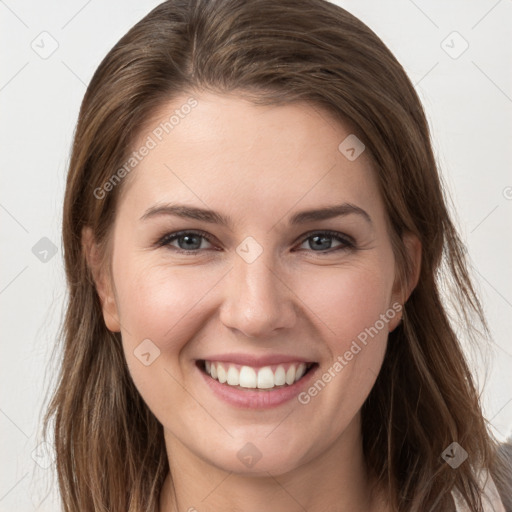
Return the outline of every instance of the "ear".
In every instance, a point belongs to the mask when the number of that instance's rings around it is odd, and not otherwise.
[[[93,233],[91,227],[84,227],[82,231],[82,246],[87,262],[88,266],[91,271],[96,289],[101,303],[104,320],[107,328],[113,332],[120,332],[120,324],[118,310],[110,274],[105,267],[100,249],[94,239]]]
[[[401,304],[400,313],[397,315],[388,323],[390,332],[394,330],[398,325],[402,317],[401,311],[418,283],[421,269],[421,264],[422,246],[420,241],[417,236],[409,232],[403,235],[402,240],[406,251],[406,255],[410,265],[410,273],[405,283],[396,280],[393,287],[392,298],[390,306],[396,304]],[[392,308],[396,310],[396,305]]]

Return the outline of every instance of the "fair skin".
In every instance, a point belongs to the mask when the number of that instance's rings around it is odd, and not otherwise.
[[[337,147],[352,132],[325,113],[305,103],[259,107],[235,95],[221,96],[206,93],[194,96],[199,103],[138,165],[124,184],[111,239],[112,274],[94,266],[97,257],[89,230],[83,233],[108,329],[121,333],[126,360],[136,387],[163,427],[170,471],[160,495],[160,512],[194,511],[368,511],[387,510],[376,492],[371,492],[372,480],[363,458],[359,411],[373,385],[383,360],[389,332],[397,326],[401,314],[394,314],[317,394],[304,404],[295,396],[273,407],[236,406],[211,390],[201,362],[220,354],[265,357],[269,355],[317,363],[296,386],[304,393],[350,349],[352,342],[395,305],[405,303],[419,276],[420,244],[412,235],[405,242],[416,269],[407,289],[397,287],[395,261],[388,232],[385,211],[366,151],[351,162]],[[175,203],[216,211],[232,220],[231,226],[159,213],[142,218],[149,208]],[[343,203],[358,207],[336,217],[291,225],[289,221],[295,213]],[[146,339],[161,352],[151,364],[145,365],[133,352]],[[148,126],[155,127],[190,97],[185,95],[162,107]],[[193,233],[160,246],[155,243],[168,233],[193,230],[207,232],[211,241]],[[258,256],[249,262],[237,249],[248,236],[255,240],[241,246]],[[142,145],[150,132],[143,130],[134,147]],[[326,229],[337,232],[343,239],[321,234]],[[242,457],[248,454],[259,459],[253,465]],[[250,391],[271,395],[277,388]],[[238,396],[249,391],[237,387]]]

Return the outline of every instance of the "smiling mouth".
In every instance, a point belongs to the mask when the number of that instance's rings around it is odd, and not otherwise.
[[[198,360],[197,365],[200,370],[205,373],[213,379],[221,383],[240,390],[252,390],[271,391],[291,386],[302,379],[313,369],[319,365],[315,362],[305,363],[285,363],[261,367],[258,368],[254,367],[223,362],[202,360]]]

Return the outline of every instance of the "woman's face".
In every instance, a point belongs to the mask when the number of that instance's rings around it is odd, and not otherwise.
[[[182,108],[189,96],[184,96],[163,107],[134,145],[141,159],[126,180],[113,230],[112,263],[113,286],[100,285],[105,321],[110,330],[121,331],[126,360],[137,389],[155,416],[164,425],[167,447],[228,471],[279,474],[298,467],[349,442],[357,442],[359,434],[359,411],[374,383],[382,363],[388,334],[399,322],[400,298],[395,286],[395,262],[386,225],[384,207],[363,145],[345,128],[319,109],[303,104],[258,107],[236,96],[197,95],[195,108]],[[173,125],[165,124],[177,110]]]

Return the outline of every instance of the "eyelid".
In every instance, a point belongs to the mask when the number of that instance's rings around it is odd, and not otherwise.
[[[182,230],[174,232],[170,232],[165,234],[160,238],[157,241],[155,245],[161,247],[168,245],[168,242],[173,241],[183,235],[188,234],[192,234],[199,235],[205,238],[209,242],[213,244],[213,236],[206,232],[201,230],[191,229],[186,230]],[[197,251],[186,251],[182,250],[185,252],[199,252]],[[177,249],[178,251],[181,249]]]
[[[354,238],[342,232],[326,229],[322,230],[321,228],[316,230],[312,230],[303,234],[299,237],[298,241],[304,241],[314,235],[326,235],[331,236],[334,238],[341,239],[345,243],[352,246],[356,246],[356,242]]]
[[[335,252],[339,249],[343,248],[347,250],[356,248],[356,241],[350,236],[344,233],[338,231],[317,229],[309,231],[301,235],[294,243],[303,243],[309,238],[315,235],[326,235],[338,240],[344,244],[344,247],[329,249],[322,251],[317,251],[309,250],[308,252],[323,254],[327,254]],[[206,239],[209,243],[214,244],[214,237],[203,230],[191,229],[167,233],[156,241],[155,245],[158,247],[164,247],[169,246],[169,243],[186,234],[193,234],[198,235]],[[173,247],[176,252],[181,253],[192,254],[202,252],[199,250],[186,250]]]

